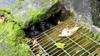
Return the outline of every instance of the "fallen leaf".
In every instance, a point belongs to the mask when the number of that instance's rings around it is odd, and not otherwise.
[[[64,48],[64,45],[66,44],[62,43],[58,42],[59,43],[55,43],[55,44],[57,48],[62,48],[60,49]]]

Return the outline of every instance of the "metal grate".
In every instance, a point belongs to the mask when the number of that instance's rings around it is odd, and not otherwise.
[[[89,56],[100,55],[100,50],[98,51],[94,51],[98,48],[100,48],[100,42],[99,44],[100,40],[100,39],[86,27],[85,28],[84,24],[81,23],[81,26],[78,21],[73,20],[69,19],[66,20],[66,21],[55,27],[54,27],[51,29],[45,32],[44,32],[37,36],[35,37],[39,37],[37,39],[37,43],[38,43],[40,50],[41,48],[46,55],[44,56]],[[58,36],[58,35],[63,28],[68,27],[70,28],[76,25],[77,24],[80,28],[73,36],[64,38]],[[65,45],[63,49],[60,49],[55,46],[55,42],[56,43],[58,42],[65,43]],[[31,49],[35,50],[38,48],[33,48]]]

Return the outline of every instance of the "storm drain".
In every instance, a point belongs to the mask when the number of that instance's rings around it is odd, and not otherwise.
[[[42,56],[44,56],[42,55],[47,56],[100,56],[100,40],[99,36],[98,36],[92,32],[91,33],[90,29],[83,24],[81,23],[80,25],[78,21],[77,22],[73,19],[68,19],[64,22],[63,22],[60,24],[44,32],[37,36],[35,36],[39,38],[36,39],[37,41],[35,46],[34,44],[30,47],[32,47],[32,51],[34,55],[35,56],[39,56],[37,55]],[[69,37],[60,37],[58,36],[62,29],[66,27],[70,28],[75,26],[76,25],[80,27],[78,31],[73,35]],[[66,44],[65,45],[64,48],[57,48],[55,44],[59,42],[62,43]]]

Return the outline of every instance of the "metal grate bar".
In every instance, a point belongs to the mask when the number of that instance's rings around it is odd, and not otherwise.
[[[54,46],[50,46],[49,49],[46,50],[49,51],[51,50],[51,52],[57,48],[53,48],[55,47],[54,44],[55,43],[51,44]]]
[[[51,56],[43,49],[45,48],[41,48],[43,47],[37,42],[37,43],[41,49],[45,52],[46,55]]]
[[[40,38],[37,39],[38,42],[41,42],[44,41],[45,38],[45,35],[44,34],[42,36],[40,36]],[[42,39],[40,39],[41,37]],[[42,37],[43,37],[43,38]]]
[[[43,46],[50,42],[50,40],[48,39],[44,39],[43,41],[39,42],[41,46],[42,43],[43,45]]]
[[[78,53],[74,54],[72,55],[74,56]],[[79,50],[80,53],[82,50]],[[89,43],[92,44],[94,43]],[[84,46],[86,46],[85,44]],[[83,53],[84,53],[84,52],[83,51]]]
[[[50,39],[55,43],[56,43],[53,39],[52,40],[50,36],[49,37],[45,32],[44,34],[48,36],[49,39]],[[70,54],[63,49],[62,49],[64,52],[70,56],[72,56]]]
[[[52,56],[58,54],[56,55],[61,54],[58,52],[62,52],[64,51],[55,47],[55,48],[56,49],[51,52],[49,52]]]
[[[80,40],[81,37],[83,37],[82,35],[80,38],[77,39],[77,40],[74,41],[79,41],[79,44],[82,40],[84,40],[84,39]],[[75,45],[72,46],[66,50],[69,50],[71,47],[74,47]],[[79,40],[80,40],[80,41]],[[71,43],[70,44],[71,44]]]
[[[84,48],[80,45],[74,41],[69,37],[68,36],[69,40],[70,40],[80,47],[84,50],[90,54],[92,53],[89,52]],[[55,28],[54,28],[54,29],[58,30]]]
[[[47,49],[47,51],[54,47],[55,46],[51,46],[51,47]],[[52,51],[53,51],[53,50],[52,49]]]
[[[65,46],[65,48],[70,45],[74,43],[72,42],[68,44],[66,42],[67,46]],[[67,49],[67,50],[72,47],[72,46]],[[80,40],[78,39],[74,41]],[[70,41],[70,40],[69,39],[69,41]]]
[[[47,47],[51,46],[52,44],[55,44],[52,41],[50,41],[43,44],[42,44],[43,47],[47,48]],[[41,44],[40,45],[41,45]]]
[[[65,52],[61,52],[61,50],[59,50],[55,52],[51,55],[53,56],[57,54],[58,52],[59,54],[59,55]]]
[[[91,38],[88,37],[84,34],[80,32],[82,35],[88,38],[97,44],[100,45],[99,43],[95,41]]]
[[[84,34],[80,32],[83,36],[85,36],[91,40],[99,45],[100,45],[99,43],[95,41],[91,38],[88,37]],[[76,22],[75,21],[71,19],[72,21],[78,24],[79,24],[80,26],[79,22],[76,21]],[[81,25],[84,26],[83,23]]]
[[[37,46],[35,47],[30,48],[33,49],[34,52],[36,50],[34,49],[38,49]]]
[[[76,50],[77,49],[74,47],[78,45],[74,45],[75,46],[72,46],[68,49],[71,50],[69,49],[75,48],[75,49],[73,49],[73,50],[68,53],[70,53]],[[83,39],[78,42],[80,42],[83,40],[85,39]],[[83,43],[81,43],[81,44],[82,44]]]
[[[35,55],[32,50],[30,50],[31,52],[31,56],[35,56]]]
[[[68,36],[68,38],[81,48],[87,52],[91,55],[92,55],[92,54],[80,45],[74,41],[70,38]]]
[[[65,22],[61,24],[56,26],[57,27],[53,27],[49,32],[49,30],[44,32],[38,36],[40,36],[41,37],[37,38],[38,43],[40,44],[42,49],[45,50],[46,53],[48,53],[48,55],[52,55],[53,56],[57,55],[58,56],[62,56],[67,55],[65,56],[69,55],[67,56],[75,55],[75,56],[80,54],[81,55],[83,56],[84,54],[88,55],[92,55],[92,53],[91,52],[95,49],[93,48],[97,48],[95,47],[100,45],[96,43],[96,40],[94,43],[94,39],[91,38],[94,36],[96,36],[86,27],[84,27],[84,26],[72,21],[73,20],[66,20],[69,22],[65,23],[66,21]],[[59,37],[58,35],[61,31],[62,29],[66,27],[70,27],[75,26],[76,25],[80,26],[80,28],[73,36],[64,38],[63,37]],[[57,46],[53,45],[57,42],[65,43],[66,44],[64,48],[65,49],[59,49],[55,47]],[[85,43],[87,42],[82,42],[87,40],[90,42]],[[82,44],[87,43],[84,45]],[[77,48],[74,48],[75,47]]]
[[[96,43],[95,45],[88,50],[88,51],[92,49],[98,45]],[[85,52],[80,55],[83,55],[87,52]]]
[[[62,52],[56,56],[64,56],[62,55],[66,53]]]
[[[69,44],[72,44],[73,42],[72,43],[69,43]],[[70,49],[71,47],[67,49]],[[67,44],[68,44],[68,43]],[[66,48],[66,47],[65,47]]]

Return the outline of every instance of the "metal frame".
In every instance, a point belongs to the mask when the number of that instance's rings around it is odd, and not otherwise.
[[[95,51],[96,48],[99,47],[100,47],[100,42],[99,44],[100,40],[98,42],[95,38],[94,40],[93,37],[95,34],[94,34],[86,27],[85,26],[82,22],[81,25],[79,23],[79,21],[73,20],[68,20],[66,21],[68,22],[69,21],[69,23],[66,23],[66,22],[65,22],[60,25],[53,27],[53,28],[46,31],[35,37],[39,37],[37,38],[37,42],[40,47],[45,53],[47,56],[56,56],[54,55],[59,56],[78,56],[76,55],[84,56],[85,55],[92,56],[95,55],[91,53],[94,51]],[[71,37],[61,38],[57,36],[61,30],[62,29],[66,26],[64,25],[68,26],[73,25],[71,24],[75,23],[76,26],[76,24],[80,26],[80,27],[79,32],[78,30],[78,35],[75,35]],[[56,48],[55,43],[56,43],[59,42],[65,43],[65,47],[62,49],[60,49]],[[87,40],[88,38],[89,43],[84,42],[84,40]],[[87,43],[84,45],[82,44]],[[80,49],[77,51],[75,50]],[[93,51],[90,50],[94,49]],[[77,54],[80,53],[82,54]],[[54,35],[53,33],[54,33],[55,33]],[[52,33],[53,35],[52,37]],[[82,31],[83,30],[85,31]],[[78,36],[79,35],[81,36]],[[57,37],[59,38],[56,38]],[[76,38],[78,39],[75,39]],[[82,42],[84,43],[81,43]]]

